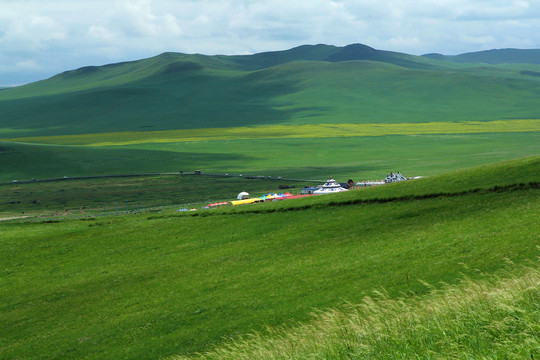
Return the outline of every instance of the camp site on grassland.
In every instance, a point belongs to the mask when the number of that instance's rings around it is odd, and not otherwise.
[[[316,187],[311,187],[307,186],[301,190],[301,193],[294,195],[290,192],[280,193],[267,193],[258,197],[251,198],[249,193],[243,191],[238,194],[236,200],[230,201],[230,205],[235,206],[261,203],[275,201],[296,199],[316,195],[331,194],[350,190],[351,189],[359,189],[368,186],[375,186],[389,183],[421,178],[423,177],[406,178],[399,172],[395,173],[391,172],[382,180],[373,181],[371,180],[363,180],[355,183],[352,179],[345,183],[339,183],[332,178],[328,179],[325,183]],[[205,209],[215,208],[229,204],[227,201],[210,203],[202,208]],[[177,211],[188,211],[184,208]]]

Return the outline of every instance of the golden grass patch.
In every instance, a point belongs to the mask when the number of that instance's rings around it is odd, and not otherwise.
[[[515,120],[498,120],[485,122],[477,121],[448,122],[410,123],[378,123],[356,124],[347,123],[333,124],[277,125],[245,127],[195,129],[154,131],[100,133],[92,134],[52,136],[42,137],[27,137],[0,139],[1,141],[65,145],[104,146],[119,146],[149,143],[164,143],[229,140],[255,139],[294,138],[322,138],[397,135],[453,134],[496,133],[525,132],[540,132],[540,119],[517,119]]]

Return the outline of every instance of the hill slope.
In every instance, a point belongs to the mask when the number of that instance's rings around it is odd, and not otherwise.
[[[396,169],[415,174],[430,174],[467,166],[538,154],[540,73],[539,64],[500,64],[460,63],[379,50],[360,44],[346,46],[307,45],[288,50],[244,56],[212,56],[165,53],[148,59],[68,71],[43,81],[16,88],[0,91],[0,182],[35,178],[201,169],[218,172],[259,173],[281,176],[308,176],[317,180],[330,175],[359,178],[379,178]],[[406,132],[407,128],[420,126],[440,128],[436,123],[443,125],[450,131]],[[483,130],[456,132],[451,124],[465,124]],[[229,131],[245,134],[238,139],[218,136]],[[198,133],[194,138],[185,137],[179,129]],[[321,126],[319,132],[307,131],[305,125]],[[377,133],[361,131],[363,124]],[[205,131],[214,134],[211,139],[204,139]],[[401,124],[401,131],[389,130]],[[503,121],[506,129],[495,126]],[[276,134],[283,134],[284,140],[277,139]]]
[[[340,311],[334,310],[316,313],[308,323],[256,333],[231,342],[205,353],[189,357],[175,356],[170,359],[231,360],[260,358],[265,359],[380,359],[415,358],[459,358],[465,356],[469,358],[536,358],[540,352],[540,340],[536,329],[540,319],[538,299],[540,295],[540,272],[537,265],[506,274],[506,278],[492,277],[478,281],[465,281],[458,286],[450,286],[423,299],[417,297],[397,300],[390,299],[379,291],[366,298],[359,305],[351,305]]]
[[[497,273],[508,266],[507,258],[518,265],[537,258],[540,202],[538,191],[539,159],[533,158],[456,172],[443,176],[336,195],[205,213],[194,216],[163,215],[89,218],[81,220],[1,223],[0,260],[3,264],[0,317],[7,326],[0,326],[0,358],[31,357],[155,358],[210,349],[232,336],[296,321],[307,321],[313,309],[341,308],[345,302],[358,303],[375,289],[385,288],[390,299],[410,291],[422,296],[433,290],[424,281],[438,288],[441,282],[454,284],[465,275],[475,279],[482,273]]]
[[[377,50],[357,43],[342,48],[324,45],[304,46],[285,51],[257,54],[250,56],[210,56],[167,53],[148,59],[99,67],[87,67],[63,73],[47,80],[0,92],[0,132],[11,136],[25,136],[200,128],[292,123],[346,123],[493,120],[504,118],[540,118],[536,99],[540,88],[540,78],[531,70],[524,72],[517,69],[464,67],[452,63],[387,51]]]
[[[447,56],[439,54],[426,54],[425,57],[437,60],[441,60],[465,63],[481,63],[494,64],[517,63],[540,64],[540,49],[494,49],[484,51],[474,52],[451,56]]]

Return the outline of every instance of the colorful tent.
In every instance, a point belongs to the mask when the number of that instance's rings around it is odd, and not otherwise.
[[[252,199],[247,199],[241,200],[231,201],[231,203],[233,206],[240,205],[251,204],[253,203],[264,202],[264,199],[259,198],[256,198]]]
[[[207,206],[212,207],[220,206],[229,204],[226,202],[217,202],[215,203],[211,203]]]

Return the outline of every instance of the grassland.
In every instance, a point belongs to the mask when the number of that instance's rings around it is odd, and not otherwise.
[[[540,115],[536,101],[540,85],[538,77],[522,75],[521,70],[501,65],[466,66],[440,61],[437,68],[423,58],[415,57],[417,67],[398,66],[385,57],[376,60],[359,60],[334,62],[297,59],[265,67],[262,60],[257,67],[257,57],[252,58],[254,70],[223,65],[223,60],[177,54],[166,54],[152,59],[113,66],[77,70],[42,82],[0,92],[0,133],[8,131],[11,137],[70,135],[112,132],[217,128],[270,125],[460,122],[465,121],[491,121],[505,119],[538,119]],[[539,65],[530,64],[531,71],[540,70]]]
[[[538,256],[540,199],[538,192],[539,158],[523,160],[456,172],[427,179],[326,197],[202,213],[197,216],[159,214],[63,221],[27,222],[16,221],[0,223],[2,238],[0,256],[4,269],[1,273],[0,338],[2,343],[0,358],[22,357],[153,358],[210,350],[232,337],[273,326],[310,321],[313,309],[345,311],[348,303],[357,304],[374,290],[384,288],[389,299],[411,292],[421,297],[441,287],[440,283],[457,284],[464,275],[474,279],[493,273],[535,260]],[[485,347],[490,338],[476,336],[477,331],[465,321],[464,325],[473,343],[477,340]],[[419,325],[411,332],[424,331]],[[518,311],[512,314],[521,319]]]
[[[540,64],[468,64],[381,51],[358,45],[339,48],[320,45],[243,57],[164,54],[151,59],[69,71],[47,80],[0,92],[0,183],[0,213],[4,216],[78,213],[85,218],[30,218],[0,222],[0,358],[158,358],[210,351],[207,356],[251,357],[241,341],[230,347],[230,341],[255,331],[263,335],[246,344],[271,356],[279,352],[280,342],[299,349],[283,356],[369,357],[386,350],[387,357],[436,356],[463,351],[472,357],[490,356],[487,349],[495,343],[501,357],[516,354],[533,357],[538,338],[525,323],[537,319],[538,295],[514,284],[537,284],[537,270],[518,270],[538,258],[540,199],[538,192],[539,174]],[[271,192],[280,183],[239,178],[171,177],[71,180],[52,183],[10,183],[14,180],[137,173],[195,171],[219,173],[265,175],[299,178],[380,179],[391,171],[400,171],[407,176],[431,175],[421,180],[323,197],[183,214],[169,211],[115,216],[115,203],[132,208],[159,205],[179,206],[195,201],[232,199],[240,190]],[[366,345],[356,337],[366,297],[384,288],[385,298],[370,309],[390,315],[387,322],[368,317],[383,327],[372,329],[375,340]],[[484,308],[475,307],[474,285],[436,293],[467,278],[502,295]],[[310,328],[336,339],[322,349],[310,347]],[[321,325],[321,320],[350,321],[352,328]],[[280,328],[292,324],[293,330],[263,333],[268,326]],[[441,316],[431,317],[421,308],[433,309],[439,303]],[[484,276],[509,274],[506,281],[485,280]],[[91,216],[105,205],[108,215]],[[398,315],[409,308],[414,319]],[[313,318],[314,309],[324,315]]]
[[[323,179],[332,176],[342,181],[368,179],[381,179],[391,171],[400,171],[407,176],[431,175],[457,169],[539,154],[540,150],[540,138],[538,132],[522,132],[518,133],[497,133],[383,136],[374,136],[330,138],[225,140],[167,143],[147,143],[125,146],[111,147],[65,146],[10,143],[0,143],[0,164],[3,170],[0,174],[0,182],[10,182],[15,179],[28,180],[36,178],[68,177],[132,173],[190,171],[198,169],[208,172],[237,174],[267,175],[307,179]]]
[[[204,176],[186,175],[142,176],[120,178],[68,179],[60,181],[19,183],[0,186],[0,218],[20,216],[41,217],[77,215],[81,216],[123,213],[130,211],[160,211],[164,208],[176,210],[180,207],[193,206],[201,207],[211,202],[234,200],[239,191],[246,191],[255,195],[271,192],[283,192],[279,188],[280,184],[298,188],[288,190],[299,192],[301,187],[311,184],[295,181],[260,179],[250,179],[246,177]]]
[[[481,281],[465,280],[457,286],[450,286],[434,292],[422,300],[416,297],[396,300],[388,297],[384,292],[376,291],[357,305],[348,306],[339,311],[316,312],[308,323],[295,327],[272,329],[250,335],[204,354],[191,357],[171,357],[178,360],[199,359],[296,359],[349,359],[354,358],[371,359],[422,358],[508,358],[533,359],[540,355],[540,349],[538,300],[540,296],[540,273],[537,265],[516,271],[503,278],[491,276]]]
[[[422,175],[538,154],[538,121],[540,114],[538,103],[540,64],[474,64],[432,59],[376,50],[358,44],[342,48],[320,45],[243,57],[209,56],[167,53],[148,59],[99,67],[88,67],[66,72],[44,81],[0,92],[0,181],[52,177],[174,171],[178,169],[203,169],[216,172],[261,173],[281,176],[289,174],[319,178],[325,174],[350,178],[380,178],[400,165],[400,170]]]
[[[399,135],[452,134],[501,133],[530,132],[540,132],[540,119],[521,119],[517,120],[500,120],[485,122],[447,122],[380,124],[323,124],[258,126],[254,127],[206,128],[187,130],[105,133],[64,136],[9,138],[0,141],[63,145],[90,146],[120,146],[150,143],[170,143],[189,142],[258,139],[286,139],[309,138],[309,139]]]

